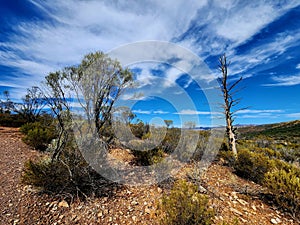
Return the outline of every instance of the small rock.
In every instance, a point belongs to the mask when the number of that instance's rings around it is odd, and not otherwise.
[[[100,211],[97,215],[98,217],[102,217],[103,215],[102,211]]]
[[[234,199],[238,199],[237,193],[236,192],[232,192],[231,194]]]
[[[244,206],[248,204],[249,203],[242,199],[236,199],[236,201],[237,201]]]
[[[158,193],[162,193],[162,189],[158,187],[157,189]]]
[[[111,217],[109,217],[109,222],[112,222],[113,218]]]
[[[145,209],[145,213],[150,214],[151,212],[149,208],[147,206]]]
[[[135,223],[137,218],[136,216],[132,216],[132,219]]]
[[[254,206],[256,205],[252,205],[251,208],[255,211],[258,209]]]
[[[58,206],[60,207],[64,207],[68,208],[69,206],[69,204],[64,200],[60,202],[59,202]]]
[[[74,221],[77,217],[77,215],[72,215],[71,220]]]
[[[272,224],[277,224],[280,223],[276,220],[279,218],[272,218],[271,221]]]
[[[132,200],[131,205],[138,205],[138,202],[137,201],[133,201]]]
[[[243,216],[243,213],[233,208],[230,208],[230,212],[231,210],[232,212],[241,216]]]
[[[247,220],[242,218],[243,217],[238,218],[242,220],[241,221],[244,223],[245,223],[249,222]]]

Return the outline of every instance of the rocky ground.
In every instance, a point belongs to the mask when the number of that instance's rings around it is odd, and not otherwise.
[[[22,171],[23,163],[30,158],[36,157],[40,154],[24,144],[21,140],[21,135],[16,128],[6,128],[0,127],[0,175],[1,179],[0,184],[0,224],[89,224],[156,224],[157,218],[155,213],[155,209],[158,201],[162,194],[170,189],[167,181],[159,185],[132,187],[133,186],[112,187],[113,191],[99,198],[91,197],[85,200],[72,199],[70,196],[50,196],[45,194],[41,194],[38,190],[30,186],[21,184],[20,177]],[[239,220],[239,224],[300,224],[287,213],[280,211],[266,200],[262,200],[261,196],[264,192],[263,188],[252,182],[246,181],[238,177],[232,173],[231,169],[222,165],[219,163],[213,163],[202,177],[202,183],[203,191],[210,195],[211,203],[216,211],[216,215],[214,219],[214,224],[222,224],[224,220],[229,224],[234,224],[235,220]],[[112,151],[112,155],[119,159],[128,160],[132,159],[127,151],[120,155],[120,151]],[[192,165],[186,165],[175,177],[185,177],[192,169]]]

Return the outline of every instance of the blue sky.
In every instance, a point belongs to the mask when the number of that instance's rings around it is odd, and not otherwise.
[[[162,1],[157,0],[147,1],[130,1],[64,0],[0,0],[0,91],[8,90],[16,101],[23,96],[27,87],[39,84],[47,73],[78,63],[86,53],[100,50],[106,52],[128,43],[155,40],[175,43],[198,55],[211,71],[204,79],[208,84],[221,74],[217,69],[219,56],[225,52],[231,63],[229,69],[230,79],[234,81],[243,75],[242,87],[246,87],[237,96],[242,98],[240,107],[251,106],[246,110],[241,111],[237,114],[236,124],[256,124],[286,121],[300,119],[300,2],[296,0],[243,1],[233,0],[194,1],[190,0]],[[195,121],[198,126],[210,126],[211,116],[216,116],[219,112],[211,112],[205,94],[206,90],[201,89],[185,72],[167,64],[150,62],[130,65],[140,85],[136,91],[145,92],[144,96],[134,102],[124,95],[122,101],[127,101],[139,118],[148,122],[155,118],[174,120],[174,125],[179,126],[186,121]],[[195,107],[190,107],[187,103],[185,95],[189,96]],[[163,96],[174,96],[170,99]]]

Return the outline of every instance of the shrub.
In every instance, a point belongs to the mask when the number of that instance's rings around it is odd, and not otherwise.
[[[235,159],[234,155],[232,151],[219,151],[218,156],[219,159],[222,159],[226,162],[223,164],[230,166],[230,167],[234,166],[235,160]]]
[[[245,149],[241,149],[238,153],[238,158],[234,164],[234,168],[236,173],[240,176],[253,181],[257,183],[262,183],[262,182],[264,178],[264,174],[274,168],[274,165],[265,154],[261,153],[256,153],[248,151],[250,150]]]
[[[145,166],[151,165],[155,164],[159,162],[163,159],[164,153],[160,148],[153,148],[155,149],[145,150],[131,150],[134,156],[137,163],[137,164]]]
[[[170,224],[175,225],[193,225],[191,224],[207,225],[211,224],[211,220],[214,214],[213,210],[209,208],[208,197],[204,195],[197,192],[197,186],[188,182],[181,180],[175,183],[169,195],[165,194],[162,198],[159,204],[158,209],[158,213],[160,217],[160,223],[168,225]]]
[[[164,152],[168,154],[173,153],[173,152],[176,148],[180,139],[181,134],[181,130],[178,128],[170,128],[169,130],[168,128],[166,135],[161,144],[160,147]]]
[[[46,150],[48,145],[51,141],[52,139],[56,138],[57,134],[54,126],[42,124],[41,122],[36,122],[32,123],[28,123],[24,125],[20,128],[20,131],[25,135],[22,140],[27,144],[38,150]]]
[[[11,127],[20,127],[26,123],[26,120],[24,118],[17,114],[1,113],[0,114],[0,126]]]
[[[57,194],[69,194],[79,196],[85,196],[91,194],[95,192],[99,185],[96,184],[96,182],[101,180],[102,184],[104,179],[90,168],[84,160],[79,154],[81,154],[73,149],[74,150],[64,151],[61,156],[59,160],[53,160],[53,162],[49,156],[42,157],[35,160],[30,160],[25,163],[22,175],[22,182],[26,184],[30,184],[40,188],[46,192]]]
[[[278,169],[274,170],[265,174],[264,185],[275,195],[275,199],[277,203],[281,206],[294,214],[299,213],[300,209],[300,176],[299,169],[294,167],[294,168],[287,171],[283,169],[278,170]]]
[[[30,184],[39,187],[43,188],[44,190],[53,191],[64,186],[67,182],[65,182],[69,179],[69,175],[67,170],[61,163],[57,162],[51,162],[51,159],[48,157],[44,157],[34,161],[30,160],[26,162],[25,163],[22,176],[22,182],[26,184]]]
[[[136,124],[130,124],[130,127],[133,135],[138,138],[142,138],[143,136],[149,132],[149,124],[145,124],[141,121]]]

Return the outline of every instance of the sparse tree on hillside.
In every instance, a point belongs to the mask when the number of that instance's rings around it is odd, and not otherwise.
[[[0,112],[3,113],[10,113],[15,109],[15,105],[13,101],[11,101],[10,96],[10,92],[7,90],[5,90],[4,92],[3,90],[4,100],[1,100],[0,98]]]
[[[173,120],[164,120],[165,123],[168,129],[173,123]]]
[[[136,114],[135,114],[130,110],[131,109],[125,106],[122,107],[118,107],[117,109],[117,112],[120,112],[121,115],[120,116],[121,122],[125,123],[126,125],[130,125],[133,119],[136,118]]]
[[[127,69],[123,69],[118,61],[110,58],[105,54],[101,52],[97,52],[86,55],[79,66],[67,68],[66,72],[67,76],[70,81],[72,89],[78,96],[83,95],[77,99],[83,109],[88,120],[94,121],[95,126],[100,137],[103,137],[105,131],[104,127],[110,126],[113,107],[116,101],[123,92],[125,88],[129,87],[132,83],[133,79],[131,72]],[[135,115],[131,114],[127,119],[131,118]]]
[[[226,122],[226,131],[228,142],[229,148],[233,153],[234,157],[237,158],[236,137],[236,129],[233,125],[234,120],[233,116],[238,110],[242,110],[241,108],[236,110],[235,107],[237,105],[241,102],[239,98],[234,98],[234,94],[236,94],[238,90],[235,90],[236,86],[242,81],[242,77],[232,83],[229,83],[228,78],[228,68],[229,64],[227,61],[226,55],[225,54],[219,57],[219,68],[222,74],[222,76],[219,80],[221,86],[221,90],[223,94],[224,102],[222,105],[224,109],[224,111]]]
[[[67,130],[66,124],[70,119],[70,104],[67,100],[69,96],[69,87],[65,81],[66,77],[64,73],[59,71],[59,72],[50,73],[46,78],[45,85],[43,92],[48,106],[56,119],[58,123],[58,137],[56,143],[55,149],[53,151],[52,157],[52,161],[57,160],[67,143],[69,138],[69,134]]]
[[[80,104],[80,107],[86,118],[89,122],[94,124],[100,138],[102,139],[109,134],[108,128],[111,122],[111,115],[114,104],[125,88],[131,84],[132,80],[132,75],[129,70],[123,69],[118,61],[110,59],[107,55],[101,52],[87,54],[78,66],[67,67],[62,71],[58,71],[54,73],[50,73],[46,78],[46,94],[48,103],[59,123],[61,131],[59,137],[68,136],[66,125],[66,121],[70,120],[70,99]],[[59,152],[63,149],[66,141],[62,141],[58,147],[54,154],[55,158],[59,156]],[[104,141],[108,141],[112,138],[110,137]]]
[[[18,113],[26,119],[26,121],[31,122],[35,122],[37,118],[41,115],[42,112],[44,107],[46,106],[47,102],[40,88],[35,86],[31,87],[32,88],[27,89],[27,93],[24,98],[22,98],[23,103],[18,104],[18,108],[17,106],[16,111]]]

